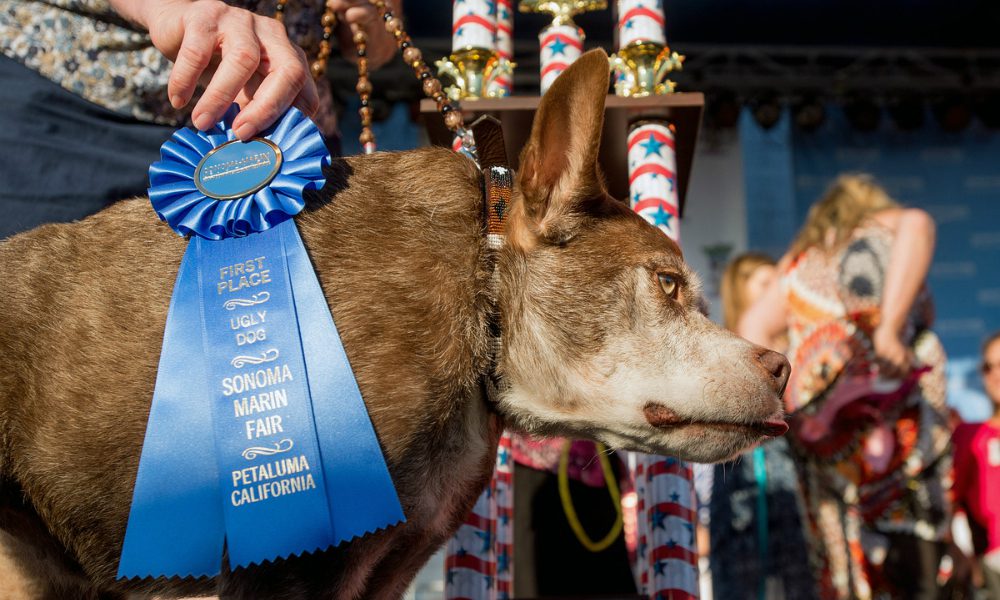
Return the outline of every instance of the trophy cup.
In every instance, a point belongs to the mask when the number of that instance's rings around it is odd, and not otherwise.
[[[675,83],[665,78],[669,73],[682,68],[683,56],[671,51],[667,45],[664,30],[664,16],[659,4],[652,4],[645,0],[619,0],[618,6],[619,22],[618,27],[619,51],[611,57],[611,66],[615,76],[615,93],[620,96],[644,96],[674,92]]]
[[[583,30],[573,22],[572,17],[583,12],[607,9],[607,0],[521,0],[518,7],[521,12],[549,13],[553,18],[552,23],[541,30],[539,35],[540,51],[541,94],[544,94],[555,78],[582,54],[585,36]]]
[[[454,4],[453,15],[453,33],[452,54],[436,62],[439,75],[450,77],[456,83],[445,88],[448,97],[453,100],[499,97],[508,93],[506,87],[495,85],[497,78],[508,78],[512,75],[513,65],[509,59],[500,57],[494,48],[497,25],[496,2],[492,0],[463,0]]]

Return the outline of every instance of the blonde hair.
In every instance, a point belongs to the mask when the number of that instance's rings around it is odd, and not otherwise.
[[[748,252],[735,257],[727,266],[722,276],[720,288],[720,299],[722,304],[724,324],[726,328],[736,331],[739,320],[743,313],[749,308],[749,304],[746,293],[746,283],[756,270],[763,266],[775,266],[775,261],[765,254],[753,252]]]
[[[811,247],[825,247],[829,230],[835,232],[833,248],[844,242],[854,229],[864,221],[872,213],[889,208],[899,207],[898,203],[891,199],[885,190],[875,182],[872,176],[864,174],[848,174],[838,177],[822,198],[811,207],[805,223],[793,242],[789,252],[790,256],[796,256]]]

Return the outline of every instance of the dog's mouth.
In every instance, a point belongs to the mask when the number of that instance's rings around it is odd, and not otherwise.
[[[728,421],[700,421],[682,417],[672,410],[660,404],[650,403],[645,406],[643,410],[646,419],[652,426],[662,429],[678,429],[690,427],[704,427],[719,431],[738,433],[750,433],[766,437],[777,437],[786,433],[789,428],[780,411],[762,420],[748,423],[740,423]]]

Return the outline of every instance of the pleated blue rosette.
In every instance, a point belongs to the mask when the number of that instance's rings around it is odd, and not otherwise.
[[[405,520],[398,498],[332,316],[292,217],[304,208],[303,192],[324,186],[323,168],[331,162],[323,138],[313,123],[293,108],[275,125],[247,144],[236,140],[231,125],[239,110],[234,105],[217,125],[204,133],[181,128],[161,148],[161,160],[151,166],[149,196],[157,216],[190,242],[179,269],[168,313],[156,382],[118,573],[119,578],[210,576],[220,573],[224,547],[234,568],[324,549]]]

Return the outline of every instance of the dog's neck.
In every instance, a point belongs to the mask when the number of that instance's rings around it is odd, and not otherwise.
[[[391,459],[415,451],[414,443],[425,447],[427,439],[451,438],[451,420],[471,409],[470,398],[480,398],[482,375],[489,367],[488,339],[490,268],[490,256],[484,233],[481,175],[472,161],[439,147],[399,154],[379,154],[336,161],[330,171],[324,200],[313,201],[297,221],[330,305],[364,396],[379,399],[381,405],[369,410]],[[474,435],[488,436],[480,428]]]

